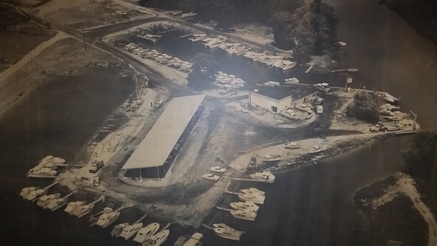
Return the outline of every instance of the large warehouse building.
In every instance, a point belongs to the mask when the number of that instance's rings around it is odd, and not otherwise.
[[[184,142],[190,133],[201,113],[203,108],[200,105],[206,95],[193,95],[195,96],[176,97],[171,100],[164,111],[143,140],[129,158],[121,169],[126,170],[125,176],[131,177],[152,178],[160,178],[164,177],[173,162]]]

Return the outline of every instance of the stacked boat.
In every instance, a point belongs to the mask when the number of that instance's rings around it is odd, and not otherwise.
[[[217,206],[218,209],[226,211],[229,211],[234,218],[242,219],[244,220],[255,221],[259,207],[257,204],[263,204],[265,199],[265,192],[255,188],[251,188],[245,189],[241,189],[237,192],[225,191],[226,193],[238,195],[238,196],[241,201],[237,202],[233,202],[229,204],[232,209]]]
[[[65,165],[65,160],[61,158],[52,156],[53,155],[48,155],[39,162],[38,165],[28,171],[27,176],[27,177],[40,178],[54,178],[58,175],[57,168],[60,167],[64,167],[68,165],[66,163]]]

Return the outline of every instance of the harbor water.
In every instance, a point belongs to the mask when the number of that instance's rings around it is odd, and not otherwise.
[[[111,238],[109,228],[103,230],[89,227],[86,220],[73,218],[61,211],[49,212],[21,199],[18,194],[22,187],[37,184],[44,187],[47,181],[31,182],[25,177],[26,171],[49,153],[70,160],[98,129],[110,113],[125,100],[133,88],[133,84],[120,81],[115,73],[98,69],[89,71],[76,77],[54,77],[36,89],[0,118],[0,161],[2,168],[0,179],[0,220],[0,240],[9,245],[136,245],[132,242]],[[352,201],[353,192],[363,186],[401,170],[402,164],[400,151],[408,145],[409,136],[390,138],[356,152],[313,166],[278,175],[274,185],[260,184],[259,188],[267,191],[266,204],[261,206],[256,222],[248,222],[235,219],[218,211],[214,219],[246,232],[239,243],[217,237],[211,230],[201,229],[205,234],[205,245],[261,245],[369,245],[376,240],[369,233],[368,227]],[[436,130],[437,110],[432,110],[437,104],[437,88],[436,75],[437,54],[435,45],[421,36],[397,15],[378,3],[378,0],[326,0],[335,7],[339,20],[339,38],[347,43],[348,53],[340,58],[340,65],[359,68],[359,72],[354,79],[354,86],[364,86],[369,89],[385,90],[401,98],[401,107],[407,107],[416,113],[423,128]],[[172,237],[164,245],[172,245],[179,232],[172,231]],[[132,218],[139,216],[135,214],[126,216]],[[241,187],[248,186],[241,182]]]

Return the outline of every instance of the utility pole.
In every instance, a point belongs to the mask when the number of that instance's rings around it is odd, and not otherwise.
[[[434,155],[434,159],[432,173],[430,188],[430,193],[433,190],[435,173],[435,170],[437,158],[437,139],[434,143],[435,146],[434,151],[435,149]]]
[[[416,130],[417,118],[417,114],[416,114],[411,110],[408,111],[414,116],[414,121],[413,130]]]
[[[84,29],[82,26],[83,41],[85,50],[87,50],[86,42],[85,38]]]
[[[345,88],[344,88],[346,92],[347,89],[347,85],[351,83],[352,83],[353,77],[350,77],[348,72],[346,72],[346,79]]]

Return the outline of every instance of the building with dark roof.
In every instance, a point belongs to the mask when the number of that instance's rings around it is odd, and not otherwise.
[[[295,86],[281,87],[277,86],[271,87],[260,86],[255,89],[249,93],[249,100],[251,105],[260,107],[268,110],[275,113],[278,113],[289,108],[293,108],[296,103],[304,103],[308,102],[316,97],[316,90],[311,87],[310,88],[302,86]]]

